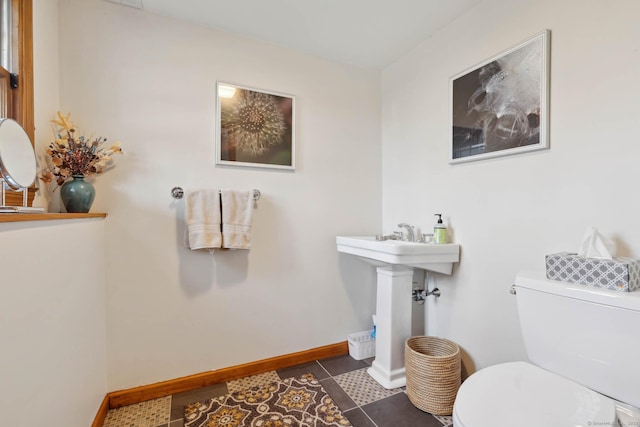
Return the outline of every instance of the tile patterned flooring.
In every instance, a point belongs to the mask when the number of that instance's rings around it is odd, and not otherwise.
[[[452,427],[451,416],[433,416],[414,407],[410,402],[403,388],[389,390],[384,389],[365,372],[373,359],[358,361],[346,355],[321,360],[214,385],[195,390],[115,409],[109,411],[103,427],[183,427],[183,410],[185,404],[206,400],[269,382],[311,373],[319,379],[322,385],[351,422],[354,427]]]

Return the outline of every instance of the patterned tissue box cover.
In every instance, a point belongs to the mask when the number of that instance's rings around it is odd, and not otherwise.
[[[640,259],[635,259],[615,256],[612,260],[581,257],[574,253],[562,252],[546,256],[546,275],[548,279],[619,291],[632,291],[640,289]]]

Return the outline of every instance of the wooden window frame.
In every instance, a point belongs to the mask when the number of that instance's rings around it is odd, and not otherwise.
[[[11,103],[8,107],[12,118],[22,125],[34,146],[35,127],[34,122],[34,93],[33,70],[33,7],[32,0],[12,0],[12,35],[13,59],[18,77],[18,87],[11,89]],[[6,205],[22,206],[22,193],[8,190],[6,194]],[[37,187],[35,181],[33,186],[29,188],[28,203],[31,207]]]

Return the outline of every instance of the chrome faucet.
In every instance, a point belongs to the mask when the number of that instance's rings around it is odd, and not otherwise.
[[[414,227],[406,223],[401,223],[397,225],[400,228],[405,228],[407,231],[407,238],[406,240],[410,242],[415,242],[415,232]]]

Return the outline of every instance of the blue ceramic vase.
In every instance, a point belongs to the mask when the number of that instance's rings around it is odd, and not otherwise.
[[[91,183],[85,181],[83,175],[72,175],[73,180],[65,182],[60,189],[60,193],[63,205],[68,213],[88,213],[95,197],[95,189]]]

